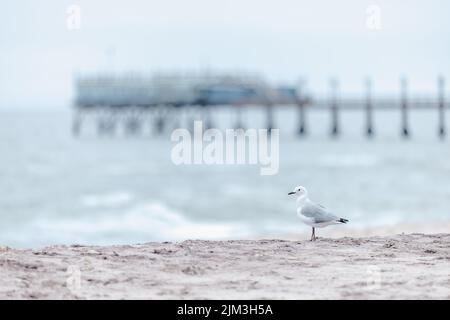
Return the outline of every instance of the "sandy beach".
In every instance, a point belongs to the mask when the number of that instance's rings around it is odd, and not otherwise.
[[[450,299],[450,234],[403,234],[392,236],[356,238],[319,238],[316,242],[280,240],[250,240],[216,241],[190,240],[177,243],[168,242],[113,246],[52,246],[37,250],[22,250],[0,247],[0,299],[7,299],[434,299]]]

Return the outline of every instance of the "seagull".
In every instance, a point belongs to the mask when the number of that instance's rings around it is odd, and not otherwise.
[[[315,231],[315,227],[320,228],[325,227],[329,225],[336,224],[344,224],[348,222],[348,219],[340,218],[330,212],[324,207],[311,201],[308,197],[308,193],[305,187],[297,186],[293,191],[288,193],[288,195],[295,195],[297,198],[297,214],[300,219],[306,224],[312,227],[311,241],[316,241]]]

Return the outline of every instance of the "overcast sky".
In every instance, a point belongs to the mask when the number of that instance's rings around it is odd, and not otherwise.
[[[450,87],[450,1],[415,1],[393,0],[382,1],[346,0],[335,1],[265,0],[142,0],[113,1],[99,0],[74,1],[50,0],[17,0],[0,3],[0,108],[63,108],[69,106],[73,93],[73,75],[77,72],[136,70],[140,71],[217,69],[222,70],[244,70],[261,72],[273,83],[293,83],[301,77],[306,79],[311,92],[323,92],[327,89],[329,77],[339,77],[343,92],[357,93],[361,90],[363,78],[367,75],[373,76],[375,90],[381,93],[396,93],[399,75],[409,76],[411,91],[435,93],[437,74],[447,75]],[[67,28],[67,8],[74,3],[81,8],[81,28],[73,31]],[[368,5],[376,5],[380,8],[381,30],[367,28]]]

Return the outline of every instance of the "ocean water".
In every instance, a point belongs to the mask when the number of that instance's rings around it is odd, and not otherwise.
[[[295,201],[286,194],[299,184],[307,187],[311,198],[351,221],[351,228],[383,227],[403,223],[437,223],[450,220],[450,137],[444,140],[437,139],[437,110],[414,110],[411,114],[411,139],[406,141],[399,136],[400,113],[395,110],[375,111],[375,137],[369,141],[364,135],[364,114],[359,111],[346,111],[341,114],[342,135],[334,140],[329,137],[330,117],[329,112],[317,110],[308,113],[309,136],[300,139],[294,134],[298,115],[295,109],[281,108],[275,112],[275,126],[280,129],[280,167],[277,176],[260,176],[258,165],[174,165],[170,156],[173,145],[168,132],[160,136],[106,138],[87,133],[78,138],[71,136],[71,112],[67,109],[59,111],[0,111],[0,245],[19,247],[35,247],[54,244],[111,244],[190,239],[220,239],[277,235],[304,230],[295,214]],[[258,108],[248,108],[243,113],[243,121],[249,127],[262,129],[265,119],[264,111]],[[218,127],[232,127],[236,115],[228,109],[216,109],[213,119]]]

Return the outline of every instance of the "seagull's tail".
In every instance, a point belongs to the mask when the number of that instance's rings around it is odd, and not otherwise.
[[[348,222],[349,220],[341,218],[338,220],[338,222],[343,223],[344,223],[344,224]]]

